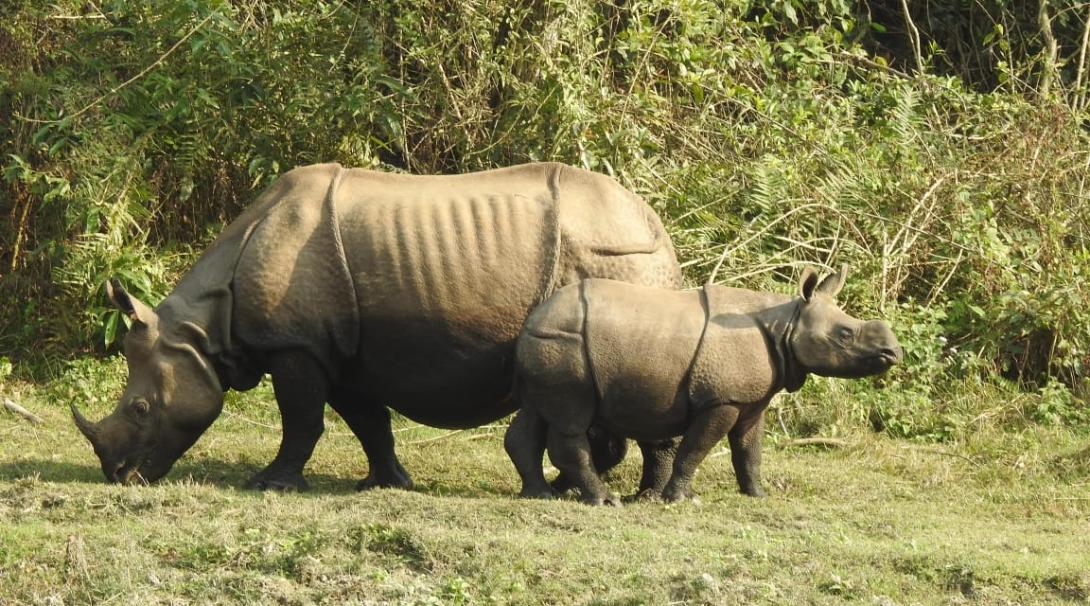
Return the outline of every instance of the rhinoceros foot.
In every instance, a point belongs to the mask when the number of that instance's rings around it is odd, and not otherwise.
[[[378,488],[396,488],[408,490],[413,488],[413,481],[405,469],[398,462],[392,469],[372,469],[366,478],[357,483],[356,489],[360,491]]]
[[[664,490],[662,494],[662,500],[668,503],[674,503],[686,500],[694,500],[694,496],[692,490],[687,487],[681,488],[672,485],[668,485]]]
[[[309,491],[309,485],[303,476],[301,472],[278,472],[274,469],[266,468],[247,481],[246,487],[250,489],[263,490],[275,490],[284,492]]]
[[[550,485],[545,485],[541,487],[523,487],[519,496],[522,498],[537,499],[556,499],[559,495]]]
[[[630,496],[623,497],[622,501],[629,502],[652,503],[663,501],[662,491],[654,488],[645,488]]]
[[[553,491],[557,494],[563,494],[576,488],[574,484],[565,474],[560,473],[550,484]]]
[[[760,484],[753,484],[741,488],[741,492],[746,495],[751,497],[762,498],[768,496]]]

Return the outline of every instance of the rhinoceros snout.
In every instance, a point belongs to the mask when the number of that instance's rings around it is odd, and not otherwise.
[[[139,461],[137,457],[132,459],[123,459],[115,463],[103,465],[103,470],[108,482],[122,484],[145,483],[142,475],[139,470]]]
[[[891,347],[884,347],[880,349],[879,356],[887,363],[892,366],[901,362],[903,357],[903,351],[900,345],[898,344]]]

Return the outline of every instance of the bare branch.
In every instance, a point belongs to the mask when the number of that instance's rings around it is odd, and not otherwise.
[[[913,52],[916,65],[917,73],[922,74],[924,70],[921,45],[920,33],[913,20],[910,13],[908,0],[901,0],[902,9],[906,25],[906,29]]]
[[[160,65],[180,46],[212,19],[215,13],[209,15],[191,29],[179,40],[157,59],[138,73],[121,84],[112,88],[106,93],[100,96],[86,106],[66,118],[62,118],[54,120],[40,120],[22,116],[17,116],[22,120],[35,123],[55,123],[65,119],[73,120],[96,106],[104,100],[120,91],[141,78]]]
[[[22,417],[31,423],[37,425],[43,424],[45,422],[39,417],[10,399],[5,398],[3,401],[3,407],[12,413]]]
[[[1046,53],[1043,64],[1038,92],[1040,96],[1045,97],[1050,93],[1053,81],[1057,71],[1058,45],[1052,30],[1051,20],[1048,14],[1048,0],[1039,0],[1038,23],[1043,38]]]

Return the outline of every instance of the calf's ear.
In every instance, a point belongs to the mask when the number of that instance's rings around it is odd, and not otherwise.
[[[820,292],[834,298],[840,292],[844,285],[848,271],[848,264],[842,264],[840,271],[826,277],[817,288],[817,292]]]
[[[818,286],[818,276],[816,272],[813,268],[808,266],[803,269],[800,279],[800,293],[804,300],[810,301]]]

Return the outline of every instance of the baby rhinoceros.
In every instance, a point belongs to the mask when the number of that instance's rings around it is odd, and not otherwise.
[[[691,496],[690,482],[698,465],[724,436],[728,437],[736,478],[743,494],[763,496],[759,475],[764,411],[771,398],[782,390],[797,391],[810,373],[823,376],[854,378],[880,374],[901,360],[902,350],[890,328],[880,320],[862,321],[843,313],[834,300],[844,283],[847,267],[823,280],[809,267],[802,273],[798,297],[711,285],[687,291],[667,290],[593,278],[563,288],[535,309],[526,321],[517,343],[517,386],[521,409],[504,442],[523,483],[522,496],[547,498],[553,494],[541,471],[545,446],[554,465],[576,484],[585,503],[617,505],[618,497],[608,492],[592,466],[586,432],[592,423],[623,436],[650,443],[680,435],[682,439],[666,487],[641,486],[640,496],[676,501]]]

